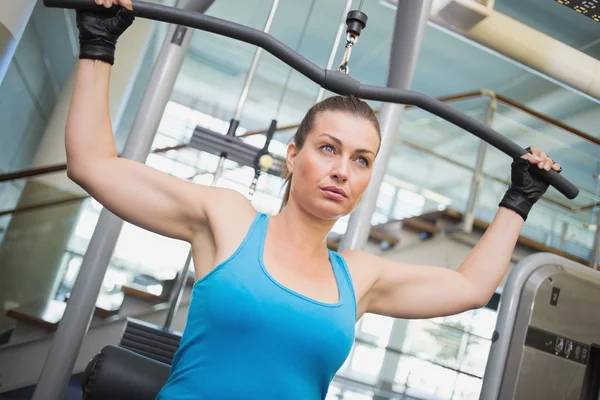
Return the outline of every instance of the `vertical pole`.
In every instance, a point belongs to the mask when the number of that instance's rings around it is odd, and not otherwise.
[[[2,82],[10,65],[19,42],[28,23],[35,6],[37,0],[3,0],[2,5],[2,13],[0,13],[0,83]]]
[[[239,123],[241,118],[244,106],[258,66],[263,51],[262,47],[258,47],[254,54],[253,59],[240,96],[234,117],[230,124]],[[266,34],[269,32],[272,24],[279,4],[279,0],[274,0],[268,17],[263,30]],[[222,175],[226,158],[222,156],[220,158],[213,177],[212,185],[215,186]],[[237,125],[233,131],[234,132],[227,132],[235,135],[235,130],[237,130]],[[230,125],[230,131],[233,127]]]
[[[598,264],[600,260],[600,207],[597,207],[596,213],[596,229],[594,239],[594,243],[591,255],[590,267],[594,269],[598,269]]]
[[[484,176],[483,170],[487,145],[486,141],[480,140],[476,161],[476,165],[473,174],[466,209],[464,215],[462,226],[462,230],[467,233],[471,233],[475,216],[475,212],[480,186]],[[485,119],[485,125],[492,126],[494,116],[497,109],[497,101],[495,96],[491,96],[489,102]]]
[[[171,327],[173,319],[177,312],[186,283],[188,278],[190,266],[191,266],[193,255],[191,248],[190,250],[185,263],[172,290],[169,302],[169,307],[163,328],[164,330],[168,331]]]
[[[596,214],[596,224],[595,222],[596,229],[595,233],[593,246],[592,251],[590,255],[590,267],[594,269],[598,269],[598,263],[600,260],[600,206],[596,204],[595,208]],[[600,163],[597,163],[596,172],[593,177],[597,180],[596,194],[597,196],[600,188]]]
[[[103,209],[91,239],[65,311],[57,330],[32,399],[37,400],[61,400],[71,375],[81,345],[90,324],[98,295],[109,263],[122,227],[123,221],[107,210]],[[168,34],[155,64],[150,81],[143,98],[130,134],[124,149],[122,157],[144,163],[150,151],[153,140],[190,43],[193,31],[181,26],[171,26]],[[180,8],[191,11],[204,12],[215,0],[182,0],[179,4]]]
[[[413,76],[430,12],[432,0],[417,1],[413,0],[398,0],[393,37],[387,86],[392,88],[409,89]],[[384,103],[380,113],[381,136],[382,136],[380,152],[374,165],[370,184],[366,190],[360,204],[351,216],[347,230],[340,244],[340,250],[349,249],[360,249],[366,244],[371,224],[371,218],[375,209],[379,188],[385,174],[393,146],[394,138],[404,109],[403,105]]]
[[[234,119],[239,121],[241,117],[244,106],[258,66],[263,50],[262,48],[258,47],[255,52],[248,75],[247,75],[245,83],[243,88],[242,93],[238,102]],[[277,8],[278,8],[279,0],[274,0],[267,21],[263,30],[266,34],[269,32],[274,19]]]
[[[566,240],[568,233],[569,224],[567,220],[564,220],[562,224],[562,229],[559,241],[559,243],[558,247],[560,250],[564,250]]]

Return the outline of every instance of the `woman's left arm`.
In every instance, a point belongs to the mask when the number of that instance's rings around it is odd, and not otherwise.
[[[488,302],[505,275],[520,232],[529,211],[533,205],[549,187],[532,173],[531,168],[560,170],[560,165],[554,163],[545,153],[532,147],[530,153],[512,163],[511,185],[501,202],[500,207],[493,221],[477,244],[456,270],[440,267],[399,263],[358,251],[350,251],[347,256],[349,261],[358,266],[371,269],[375,276],[370,287],[360,301],[360,311],[400,318],[428,318],[455,314],[471,309],[482,307]]]

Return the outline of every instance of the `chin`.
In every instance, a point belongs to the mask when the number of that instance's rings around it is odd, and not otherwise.
[[[349,209],[348,205],[346,200],[338,202],[325,199],[318,199],[315,201],[311,201],[310,208],[311,214],[315,215],[317,218],[325,220],[337,220],[351,213],[353,209]]]

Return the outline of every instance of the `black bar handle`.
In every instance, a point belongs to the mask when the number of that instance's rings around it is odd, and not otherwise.
[[[322,87],[338,94],[347,95],[354,95],[360,98],[371,100],[416,106],[448,121],[475,135],[514,159],[527,153],[524,149],[486,125],[432,97],[412,91],[365,85],[341,72],[324,70],[265,32],[228,21],[198,13],[183,10],[172,7],[136,0],[132,0],[134,14],[138,17],[175,24],[210,32],[242,41],[260,47]],[[579,190],[563,176],[554,171],[541,171],[541,178],[569,199],[577,197]],[[106,8],[96,5],[93,0],[42,0],[47,7],[116,12],[119,7]]]

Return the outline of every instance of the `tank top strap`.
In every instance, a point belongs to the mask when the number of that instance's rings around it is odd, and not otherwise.
[[[268,215],[261,212],[257,212],[253,221],[250,228],[248,235],[246,239],[246,246],[254,252],[255,252],[258,247],[262,250],[266,236],[267,229],[268,223]]]
[[[340,302],[350,305],[353,308],[356,316],[357,308],[356,297],[353,282],[346,262],[344,258],[340,253],[330,250],[329,251],[329,256],[338,284],[338,289],[340,293]]]

